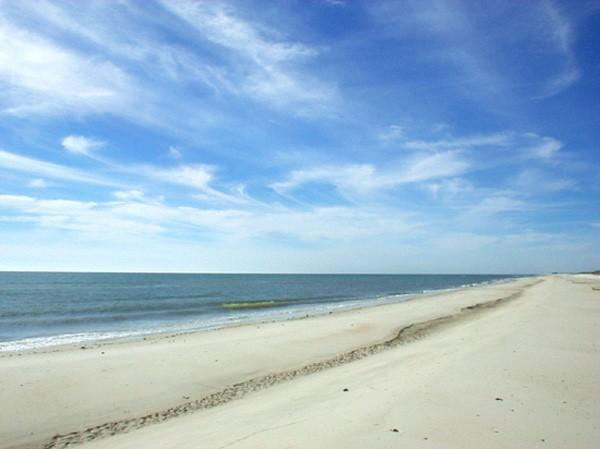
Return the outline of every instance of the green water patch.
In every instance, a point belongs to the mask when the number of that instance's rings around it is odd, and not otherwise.
[[[288,302],[284,301],[266,300],[268,301],[252,301],[244,302],[226,303],[222,303],[221,306],[222,308],[230,310],[241,309],[264,308],[275,307],[283,306],[288,304]]]

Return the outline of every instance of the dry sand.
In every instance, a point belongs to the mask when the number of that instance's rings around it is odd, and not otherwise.
[[[422,447],[449,448],[516,447],[589,448],[600,447],[600,283],[595,277],[551,276],[441,294],[407,302],[288,322],[239,327],[216,331],[89,346],[84,351],[78,347],[0,356],[0,447],[66,447],[67,443],[85,442],[81,448],[355,448]]]

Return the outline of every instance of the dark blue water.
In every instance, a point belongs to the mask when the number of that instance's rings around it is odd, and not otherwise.
[[[19,349],[90,340],[221,327],[230,324],[276,319],[283,319],[373,304],[402,301],[414,294],[491,282],[512,277],[504,275],[279,275],[257,274],[138,274],[74,273],[26,273],[0,272],[0,351]]]

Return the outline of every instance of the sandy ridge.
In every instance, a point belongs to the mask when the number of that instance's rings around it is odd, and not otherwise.
[[[521,296],[524,290],[543,281],[538,279],[521,287],[517,292],[491,301],[487,301],[464,307],[459,312],[420,322],[410,324],[400,329],[394,337],[382,342],[357,348],[337,355],[329,359],[308,364],[296,369],[292,369],[265,375],[234,384],[197,400],[188,402],[157,412],[139,417],[110,422],[62,435],[57,435],[43,445],[43,449],[61,449],[74,445],[127,432],[198,411],[213,408],[244,397],[253,392],[263,390],[278,384],[290,381],[298,377],[312,374],[360,360],[372,355],[418,340],[445,327],[456,325],[485,311],[502,305]]]

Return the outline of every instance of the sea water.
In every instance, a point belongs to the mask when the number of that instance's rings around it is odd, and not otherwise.
[[[147,335],[157,333],[212,329],[234,324],[287,319],[371,305],[404,301],[422,293],[494,282],[515,277],[506,275],[363,275],[261,274],[168,274],[0,272],[0,352],[46,347],[61,344]]]

